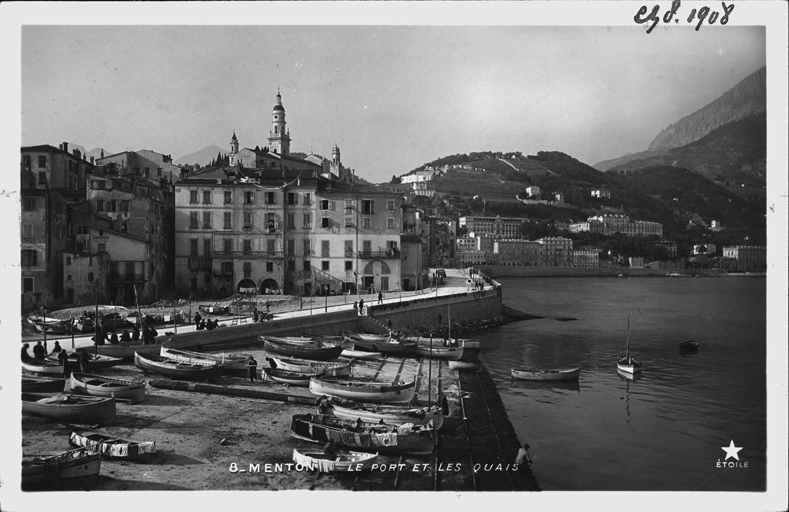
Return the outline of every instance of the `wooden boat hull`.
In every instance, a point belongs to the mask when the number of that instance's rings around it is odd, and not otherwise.
[[[642,368],[642,363],[636,359],[631,357],[629,362],[626,361],[624,357],[623,357],[618,360],[617,365],[617,369],[623,372],[631,374],[640,373]]]
[[[448,367],[453,370],[464,371],[477,372],[481,371],[482,367],[480,363],[476,362],[460,361],[449,361]]]
[[[89,481],[97,478],[100,473],[102,454],[84,448],[74,449],[58,455],[42,458],[30,458],[22,461],[22,486],[46,484],[55,484],[59,486],[74,481]]]
[[[172,360],[155,355],[135,353],[135,365],[140,369],[183,380],[207,380],[221,377],[223,371],[223,367],[221,363],[198,364],[192,363],[185,363]]]
[[[57,363],[47,360],[31,360],[22,362],[22,368],[26,371],[37,375],[54,376],[63,376],[63,366]]]
[[[196,362],[219,362],[223,364],[225,371],[236,370],[246,370],[248,359],[246,356],[219,354],[212,354],[189,351],[180,350],[162,346],[159,354],[164,357],[189,363]]]
[[[140,342],[124,343],[123,342],[116,344],[108,344],[96,346],[96,350],[99,354],[119,358],[133,358],[136,352],[148,354],[159,354],[162,344],[160,343],[144,345]]]
[[[422,346],[418,345],[416,349],[416,354],[425,358],[442,359],[456,361],[462,358],[464,351],[464,347],[457,347],[453,348],[449,347],[437,346],[429,347],[431,346]]]
[[[134,403],[143,402],[145,395],[145,383],[121,379],[110,378],[108,377],[76,372],[71,374],[69,381],[69,390],[74,393],[93,396],[104,397],[110,397],[128,400]]]
[[[88,353],[89,359],[87,366],[88,371],[94,371],[120,365],[124,363],[122,358],[109,356],[100,354],[94,354]],[[78,358],[79,354],[76,352],[70,352],[67,362],[69,370],[80,370],[80,367]],[[52,354],[46,357],[51,362],[58,364],[57,354]]]
[[[365,360],[378,360],[381,356],[381,352],[370,352],[344,348],[341,353],[342,357]]]
[[[311,393],[318,395],[327,395],[365,402],[388,403],[408,403],[413,400],[415,389],[415,379],[409,383],[401,383],[397,384],[322,379],[318,378],[312,378],[309,387]]]
[[[61,392],[63,391],[66,383],[65,379],[44,377],[35,375],[22,375],[21,390],[24,393],[38,393]]]
[[[304,373],[302,372],[285,370],[280,368],[262,368],[266,375],[267,379],[282,383],[286,383],[290,385],[301,387],[309,387],[311,378],[320,375],[317,371],[308,372]]]
[[[574,380],[579,378],[580,372],[580,367],[575,368],[559,369],[511,369],[511,376],[515,379],[537,381],[553,381]]]
[[[317,376],[337,377],[342,376],[349,376],[351,372],[350,366],[350,362],[339,361],[335,362],[306,360],[302,359],[283,356],[273,357],[278,369],[300,372],[318,372]]]
[[[287,356],[305,359],[316,360],[330,360],[339,357],[343,349],[340,345],[326,344],[320,343],[314,346],[309,345],[301,346],[297,344],[283,343],[272,337],[264,337],[264,347],[267,352]]]
[[[346,452],[335,457],[328,457],[321,451],[293,450],[293,459],[294,463],[310,471],[329,472],[356,472],[360,471],[371,470],[372,466],[379,458],[377,454],[358,452]]]
[[[138,441],[119,438],[105,433],[74,427],[72,427],[69,441],[72,446],[88,448],[93,451],[97,451],[107,457],[127,459],[140,459],[145,458],[151,454],[155,453],[155,442],[151,441]]]
[[[107,398],[65,395],[57,395],[53,396],[31,393],[22,393],[22,412],[43,416],[56,421],[83,424],[103,424],[112,422],[116,415],[116,403],[114,398]]]
[[[406,424],[398,426],[363,423],[345,422],[333,416],[306,414],[298,414],[293,416],[291,426],[291,436],[308,441],[323,444],[333,440],[337,443],[341,443],[353,451],[394,453],[420,455],[432,453],[434,445],[434,429],[421,425]]]
[[[442,427],[444,419],[443,411],[440,406],[421,407],[385,405],[359,402],[344,399],[328,398],[319,402],[317,413],[322,414],[330,414],[342,419],[354,421],[360,419],[365,422],[376,423],[382,421],[387,424],[396,425],[411,423],[419,425],[424,425],[432,423],[434,429],[438,430]]]
[[[364,342],[387,343],[391,341],[392,337],[390,334],[384,335],[379,335],[346,331],[343,331],[343,338],[349,341],[355,342],[360,341]]]

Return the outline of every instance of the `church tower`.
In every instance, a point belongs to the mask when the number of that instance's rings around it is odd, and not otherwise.
[[[272,114],[272,124],[270,134],[268,138],[270,151],[285,156],[289,154],[290,140],[289,132],[286,131],[285,110],[282,104],[279,89],[276,98],[276,104],[273,109]]]
[[[229,160],[230,166],[234,166],[236,164],[235,160],[239,149],[239,143],[235,133],[234,131],[230,143],[230,151]]]

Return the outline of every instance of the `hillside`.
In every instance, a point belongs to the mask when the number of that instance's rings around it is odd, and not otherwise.
[[[224,154],[228,151],[215,145],[211,145],[198,151],[183,156],[173,161],[174,165],[200,164],[199,165],[204,166],[208,165],[212,160],[216,158],[218,153]]]
[[[600,162],[594,165],[596,169],[604,171],[615,167],[622,168],[632,161],[639,160],[646,160],[663,155],[674,148],[685,146],[700,140],[715,130],[729,123],[734,122],[765,112],[766,106],[766,67],[762,67],[744,79],[734,87],[699,110],[684,117],[661,131],[650,144],[647,150]]]

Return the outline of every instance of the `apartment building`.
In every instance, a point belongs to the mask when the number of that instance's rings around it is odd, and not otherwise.
[[[738,271],[765,271],[767,267],[766,257],[767,255],[767,248],[764,246],[725,246],[723,249],[723,258],[732,259],[736,262],[735,266]]]
[[[582,268],[599,268],[599,250],[595,247],[582,247],[573,249],[573,267]]]
[[[545,237],[536,241],[541,245],[540,256],[540,261],[543,266],[569,267],[573,265],[573,243],[572,239],[561,237]]]
[[[512,218],[472,216],[459,217],[459,226],[467,228],[468,233],[472,233],[476,236],[491,236],[497,238],[513,239],[520,235],[520,227],[528,219],[516,218]]]
[[[570,232],[580,232],[585,231],[610,235],[620,233],[630,236],[645,235],[643,236],[653,235],[662,236],[662,224],[655,222],[631,220],[629,216],[623,215],[614,215],[606,214],[602,215],[589,217],[586,222],[571,223],[570,228]]]
[[[493,251],[495,261],[498,265],[509,266],[538,266],[542,262],[541,253],[543,249],[543,245],[538,241],[534,241],[519,239],[505,239],[493,241],[494,248]]]

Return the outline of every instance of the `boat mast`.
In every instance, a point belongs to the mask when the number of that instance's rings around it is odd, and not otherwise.
[[[631,314],[629,314],[628,319],[627,335],[626,354],[626,361],[629,365],[630,362],[629,349],[629,338],[630,332],[631,318]]]

